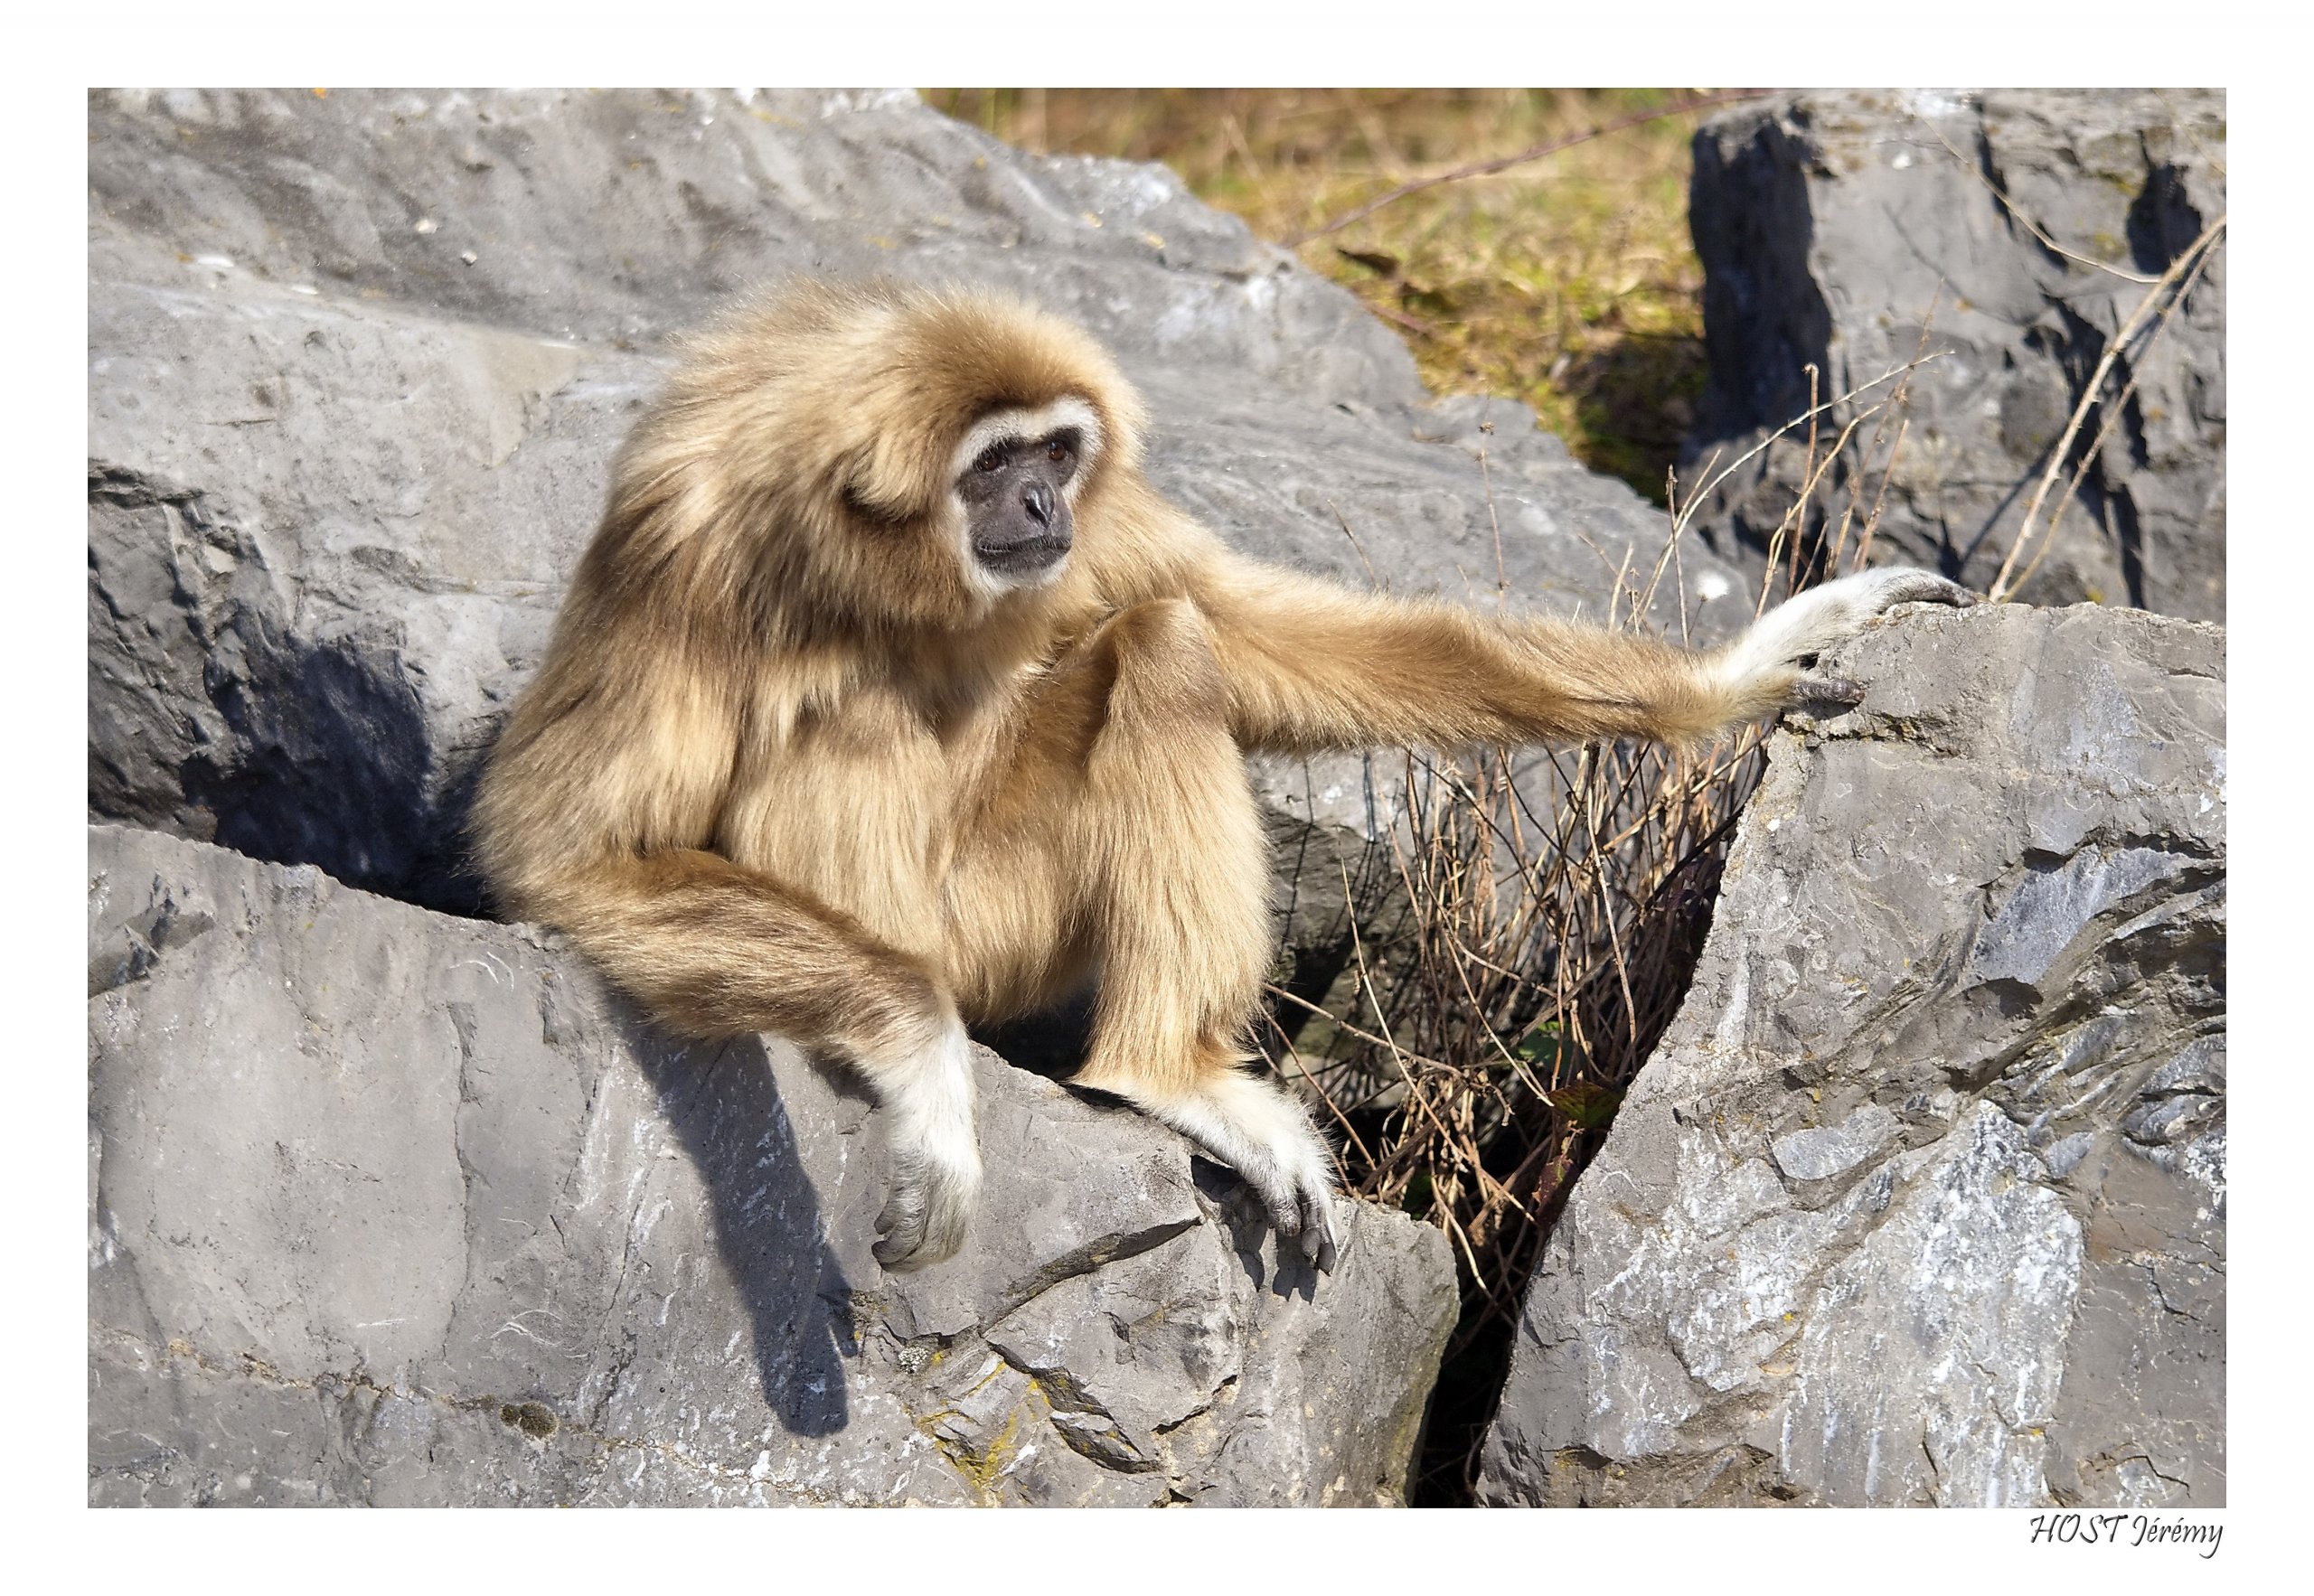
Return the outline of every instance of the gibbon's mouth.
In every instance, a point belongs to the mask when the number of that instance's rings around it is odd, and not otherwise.
[[[1000,576],[1022,577],[1041,574],[1058,565],[1072,547],[1073,539],[1064,536],[1040,536],[1002,544],[975,541],[972,547],[976,559],[986,569]]]

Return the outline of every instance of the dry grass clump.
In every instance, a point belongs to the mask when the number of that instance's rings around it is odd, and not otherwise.
[[[1646,122],[1493,174],[1445,183],[1391,202],[1350,225],[1294,245],[1304,264],[1344,285],[1405,334],[1426,382],[1437,392],[1504,395],[1523,401],[1591,467],[1620,476],[1658,502],[1704,380],[1699,267],[1686,228],[1691,113]],[[1165,161],[1208,202],[1241,216],[1258,236],[1283,242],[1311,233],[1398,187],[1679,103],[1700,90],[1306,89],[927,89],[933,106],[1031,150]]]
[[[1316,1002],[1272,988],[1274,999],[1323,1023],[1269,1026],[1265,1050],[1283,1075],[1302,1082],[1337,1122],[1350,1188],[1439,1225],[1455,1246],[1464,1298],[1431,1414],[1417,1499],[1435,1504],[1469,1501],[1484,1432],[1499,1395],[1524,1291],[1564,1196],[1601,1144],[1628,1087],[1680,1005],[1710,925],[1727,839],[1764,767],[1765,728],[1754,725],[1694,754],[1626,743],[1555,752],[1486,751],[1454,761],[1408,757],[1406,823],[1387,843],[1402,901],[1387,929],[1356,926],[1352,978]],[[1886,483],[1901,450],[1910,374],[1926,354],[1904,368],[1811,408],[1780,433],[1803,439],[1804,484],[1771,547],[1757,606],[1865,563]],[[1745,458],[1709,465],[1696,493],[1680,501],[1653,559],[1628,558],[1605,617],[1608,624],[1643,629],[1697,502]],[[1833,456],[1854,446],[1868,465],[1835,488],[1828,468]]]
[[[1528,1281],[1566,1190],[1603,1142],[1624,1093],[1681,1002],[1712,915],[1726,840],[1762,768],[1763,730],[1754,727],[1695,756],[1628,743],[1520,756],[1498,749],[1450,761],[1408,756],[1406,825],[1387,844],[1403,897],[1388,932],[1359,930],[1351,976],[1316,1005],[1273,989],[1278,1001],[1319,1013],[1293,1037],[1273,1022],[1264,1048],[1284,1078],[1303,1082],[1334,1120],[1350,1188],[1441,1226],[1455,1248],[1463,1301],[1433,1407],[1416,1500],[1435,1505],[1467,1501]],[[1652,582],[1625,587],[1618,606],[1626,624],[1646,612]]]

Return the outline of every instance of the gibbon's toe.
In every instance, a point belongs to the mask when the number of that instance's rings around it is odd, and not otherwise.
[[[1339,1250],[1331,1188],[1322,1169],[1312,1157],[1304,1168],[1280,1167],[1270,1171],[1270,1179],[1247,1181],[1261,1197],[1280,1238],[1279,1258],[1282,1263],[1295,1250],[1321,1272],[1331,1272],[1338,1259]]]
[[[1261,1199],[1274,1227],[1282,1238],[1297,1238],[1303,1230],[1303,1215],[1292,1187],[1284,1181],[1257,1181],[1249,1177],[1246,1183]]]
[[[1259,1197],[1280,1239],[1279,1256],[1281,1264],[1297,1253],[1320,1272],[1331,1273],[1339,1258],[1339,1247],[1331,1192],[1322,1182],[1300,1182],[1288,1174],[1273,1183],[1247,1178],[1247,1186]]]

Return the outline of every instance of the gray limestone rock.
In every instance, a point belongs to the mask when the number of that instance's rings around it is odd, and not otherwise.
[[[1515,404],[1425,399],[1404,346],[1350,296],[1190,197],[1163,167],[1022,155],[901,94],[102,92],[90,99],[89,714],[91,816],[158,827],[460,913],[480,906],[459,833],[476,762],[543,647],[565,578],[597,516],[615,447],[668,367],[670,340],[750,286],[794,274],[887,275],[1004,287],[1079,319],[1115,348],[1156,417],[1151,469],[1159,486],[1250,552],[1360,583],[1594,615],[1627,549],[1643,570],[1661,548],[1663,520],[1621,484],[1585,473]],[[1391,821],[1397,761],[1268,764],[1258,772],[1282,842],[1374,837]],[[1280,884],[1289,935],[1318,951],[1341,944],[1335,852],[1295,848],[1306,868]],[[1726,566],[1690,549],[1680,566],[1688,594],[1745,590]],[[1699,641],[1736,621],[1731,596],[1696,612]]]
[[[1810,405],[1809,364],[1828,399],[1930,352],[1944,352],[1911,374],[1905,433],[1882,498],[1881,469],[1896,440],[1894,419],[1867,421],[1833,470],[1828,496],[1836,512],[1857,486],[1858,520],[1877,502],[1883,558],[1941,568],[1982,590],[2000,565],[2065,426],[2104,352],[2159,277],[2225,209],[2225,99],[2222,90],[1987,90],[1805,91],[1736,109],[1708,121],[1696,137],[1690,219],[1703,267],[1710,380],[1686,474],[1698,476],[1715,453],[1724,465]],[[2159,342],[2132,339],[2100,392],[2121,410],[2023,597],[2041,604],[2093,600],[2216,621],[2225,614],[2225,267],[2224,241]],[[1703,520],[1722,549],[1762,545],[1786,515],[1806,469],[1804,430],[1740,469],[1706,505]],[[2091,416],[2075,446],[2085,453],[2102,414]],[[1828,417],[1820,448],[1851,411]],[[2063,498],[2062,476],[2041,524]]]
[[[160,832],[97,825],[89,834],[89,1501],[93,1504],[1374,1504],[1397,1501],[1457,1296],[1444,1238],[1406,1217],[1350,1202],[1340,1270],[1320,1281],[1296,1255],[1282,1265],[1259,1206],[1167,1129],[980,1056],[987,1206],[959,1257],[913,1276],[886,1275],[869,1253],[885,1159],[867,1098],[777,1044],[676,1045],[605,994],[583,962],[533,929],[456,919]]]
[[[1508,1385],[1484,1455],[1481,1498],[1496,1503],[2215,1506],[2225,1503],[2225,634],[2215,626],[2086,606],[1903,612],[1826,658],[1827,668],[1870,685],[1863,704],[1833,718],[1789,718],[1734,844],[1712,932],[1687,1000],[1570,1198],[1529,1291]]]

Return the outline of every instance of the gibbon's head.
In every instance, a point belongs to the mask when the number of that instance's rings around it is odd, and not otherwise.
[[[842,618],[873,626],[963,628],[1060,586],[1083,561],[1082,543],[1099,535],[1103,495],[1137,471],[1142,418],[1137,400],[1106,353],[1081,329],[1015,301],[989,295],[880,285],[792,287],[699,341],[662,414],[663,437],[687,414],[711,434],[699,460],[723,483],[714,502],[733,508],[779,606],[823,624]]]

